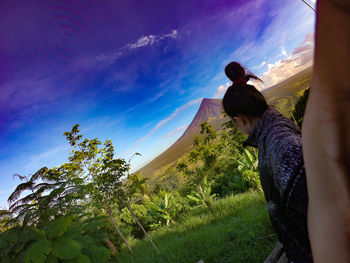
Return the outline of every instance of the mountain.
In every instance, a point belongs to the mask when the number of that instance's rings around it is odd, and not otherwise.
[[[180,138],[166,150],[138,171],[146,177],[156,180],[160,176],[170,167],[176,163],[180,157],[181,157],[192,148],[193,136],[200,133],[200,122],[207,121],[217,130],[221,130],[221,124],[228,121],[229,119],[223,117],[222,99],[210,99],[204,98],[201,103],[200,107],[194,118],[189,126]],[[290,117],[291,113],[298,98],[306,88],[311,87],[312,67],[309,68],[304,70],[284,81],[280,83],[262,91],[262,93],[266,99],[269,105],[273,105],[286,116]]]
[[[176,160],[182,156],[192,148],[194,134],[195,135],[200,133],[200,122],[208,121],[217,131],[221,128],[221,124],[228,121],[228,118],[224,118],[223,113],[222,103],[222,99],[213,99],[203,98],[199,109],[191,123],[180,138],[173,144],[164,152],[158,156],[149,163],[139,170],[140,173],[149,178],[152,177],[154,172],[162,168],[171,166]]]

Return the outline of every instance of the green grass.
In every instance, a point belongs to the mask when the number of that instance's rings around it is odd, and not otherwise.
[[[131,240],[131,246],[134,251],[133,255],[124,248],[115,257],[115,262],[121,262],[125,263],[138,262],[149,263],[147,262],[195,263],[201,259],[206,263],[233,262],[263,262],[272,250],[277,240],[273,232],[269,219],[263,194],[259,192],[248,192],[246,193],[227,197],[213,202],[214,214],[210,214],[208,210],[204,208],[193,210],[183,216],[181,221],[170,227],[162,227],[150,234],[160,250],[159,254],[154,251],[149,243],[145,240]]]

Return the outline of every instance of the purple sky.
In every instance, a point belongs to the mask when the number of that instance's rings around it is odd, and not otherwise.
[[[50,167],[66,162],[69,148],[62,134],[79,122],[83,134],[91,138],[112,139],[118,155],[127,159],[136,151],[143,155],[132,160],[133,170],[149,161],[165,149],[178,138],[195,115],[202,98],[222,97],[228,83],[223,73],[224,65],[233,60],[238,61],[265,80],[265,88],[275,84],[302,69],[312,64],[314,21],[315,13],[299,0],[272,1],[268,0],[223,1],[219,0],[203,1],[81,1],[15,1],[5,0],[0,3],[0,182],[0,206],[4,206],[11,191],[19,182],[11,179],[14,173],[29,175],[44,165]]]

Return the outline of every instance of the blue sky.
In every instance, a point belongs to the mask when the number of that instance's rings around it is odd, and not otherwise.
[[[142,153],[141,157],[135,157],[131,163],[133,171],[142,166],[175,142],[192,120],[199,107],[202,98],[222,98],[228,82],[223,72],[225,65],[231,61],[238,61],[265,81],[263,88],[273,85],[312,64],[314,23],[315,13],[300,0],[272,1],[268,0],[242,1],[217,0],[195,1],[81,1],[9,1],[1,2],[0,31],[0,72],[0,206],[7,206],[6,199],[19,181],[12,178],[14,173],[25,175],[32,174],[43,166],[54,167],[66,162],[70,149],[62,134],[78,122],[82,133],[89,138],[112,139],[118,156],[127,159],[135,152]]]

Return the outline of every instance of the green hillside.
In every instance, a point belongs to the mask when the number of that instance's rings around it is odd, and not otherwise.
[[[290,115],[294,108],[295,103],[302,94],[305,89],[311,86],[312,70],[312,66],[311,68],[306,69],[294,76],[272,87],[267,89],[262,92],[269,104],[274,106],[287,117],[291,117]]]
[[[184,155],[193,149],[193,137],[195,134],[199,134],[199,124],[196,123],[197,129],[191,124],[177,142],[176,142],[165,151],[148,164],[138,171],[145,177],[150,178],[149,183],[154,184],[158,183],[175,185],[181,183],[181,177],[180,180],[175,169],[176,164],[184,159]],[[288,79],[274,86],[263,91],[262,92],[269,104],[274,106],[284,115],[290,118],[296,102],[306,88],[311,86],[312,68],[308,68]],[[206,120],[218,131],[222,131],[222,124],[228,121],[228,118],[224,118],[222,114],[221,115],[222,108],[216,107],[215,109],[217,112],[206,113],[204,117],[201,117],[202,121]],[[195,117],[194,120],[200,115],[202,115],[202,111],[206,111],[203,106],[206,102],[211,101],[221,105],[221,100],[217,99],[204,99],[207,101],[202,104]],[[187,131],[191,128],[191,132]],[[174,174],[178,176],[171,176]]]

